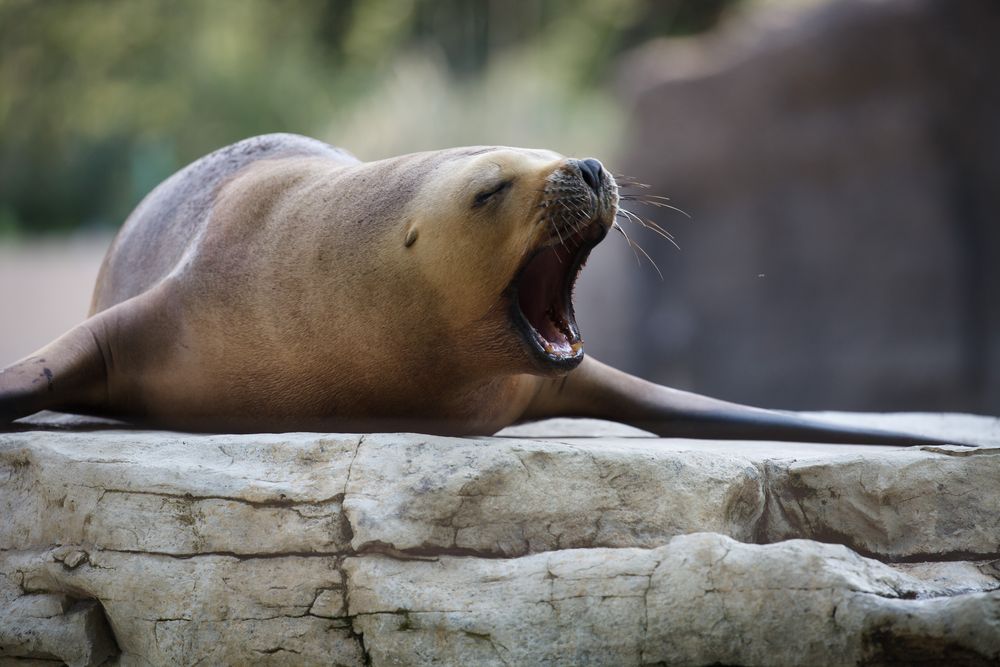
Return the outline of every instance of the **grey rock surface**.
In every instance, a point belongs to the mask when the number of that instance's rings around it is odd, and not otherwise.
[[[291,434],[214,436],[116,430],[39,430],[0,434],[0,657],[92,664],[112,652],[118,665],[219,664],[307,665],[510,664],[594,665],[667,664],[903,664],[921,655],[976,664],[996,662],[1000,645],[1000,421],[964,415],[826,415],[822,417],[930,434],[951,433],[980,447],[902,448],[659,439],[609,422],[559,420],[518,426],[491,438],[447,438],[413,434]]]
[[[796,540],[765,546],[743,544],[716,534],[682,535],[655,549],[594,549],[559,551],[510,560],[443,558],[434,563],[406,562],[382,557],[350,558],[344,566],[353,585],[350,608],[376,664],[453,664],[457,665],[578,664],[634,665],[651,664],[854,664],[884,660],[945,660],[958,656],[977,656],[984,664],[1000,657],[1000,592],[972,593],[942,598],[939,591],[877,562],[860,557],[843,547]],[[502,600],[504,612],[497,615],[497,600]]]
[[[18,594],[10,584],[5,582],[2,600],[4,613],[0,618],[0,661],[15,657],[30,660],[51,660],[74,667],[89,667],[101,664],[118,652],[112,633],[98,602],[94,600],[76,601],[64,594]]]

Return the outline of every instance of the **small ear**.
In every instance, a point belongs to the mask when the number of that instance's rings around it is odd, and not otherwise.
[[[416,227],[411,227],[407,232],[404,242],[404,247],[409,247],[413,245],[417,239],[418,233]]]

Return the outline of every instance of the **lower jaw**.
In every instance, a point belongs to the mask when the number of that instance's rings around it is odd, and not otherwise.
[[[565,374],[577,367],[582,361],[585,355],[582,340],[579,344],[578,349],[572,356],[566,356],[548,353],[536,342],[529,340],[528,336],[533,335],[519,330],[518,335],[521,340],[521,348],[527,348],[529,362],[533,373],[540,375],[557,377]],[[512,311],[512,316],[520,318],[520,313]],[[528,326],[522,322],[520,326]],[[512,310],[516,311],[516,304]]]
[[[579,352],[573,357],[561,357],[555,358],[547,355],[543,352],[539,354],[540,358],[538,368],[546,375],[560,376],[576,368],[582,361],[585,356],[582,347]]]

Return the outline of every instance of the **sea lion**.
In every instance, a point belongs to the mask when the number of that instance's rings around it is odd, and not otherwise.
[[[88,319],[49,345],[0,372],[0,424],[45,409],[110,415],[148,426],[201,431],[416,431],[445,434],[490,434],[512,423],[561,415],[617,419],[664,436],[896,444],[941,443],[917,436],[835,426],[666,388],[633,377],[585,357],[571,298],[574,282],[589,253],[615,223],[619,193],[614,179],[596,159],[568,159],[551,151],[493,147],[456,148],[367,163],[317,140],[277,133],[245,140],[201,158],[157,187],[136,208],[115,238],[100,270]]]

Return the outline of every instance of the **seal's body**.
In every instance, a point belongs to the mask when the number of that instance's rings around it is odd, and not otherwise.
[[[571,289],[586,256],[614,224],[618,197],[615,182],[596,160],[570,160],[551,152],[497,147],[460,148],[366,163],[321,142],[292,135],[269,135],[244,141],[206,156],[165,181],[136,208],[114,241],[98,276],[89,319],[61,338],[0,373],[0,424],[45,408],[105,414],[160,427],[213,431],[300,430],[408,430],[455,434],[487,434],[520,420],[562,415],[614,418],[666,435],[913,444],[927,439],[842,428],[663,388],[586,359],[572,310]]]

